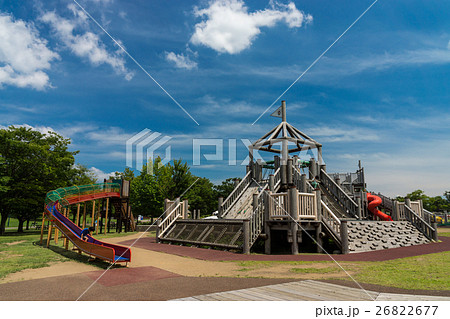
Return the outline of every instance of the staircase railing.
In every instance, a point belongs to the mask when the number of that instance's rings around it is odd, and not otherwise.
[[[331,211],[325,203],[321,200],[322,210],[322,220],[326,226],[333,234],[336,239],[340,242],[341,240],[341,222],[339,218]]]
[[[394,208],[393,200],[387,197],[382,194],[378,193],[376,196],[380,197],[382,201],[382,202],[381,206],[389,211],[391,211],[392,212]],[[374,194],[376,193],[371,193]]]
[[[354,200],[350,198],[346,192],[322,169],[321,170],[321,181],[323,185],[335,198],[348,213],[354,217],[358,218],[358,206]]]
[[[429,211],[425,209],[423,209],[423,214],[424,212],[423,219],[429,224],[436,222],[436,215]]]
[[[234,189],[228,197],[224,201],[221,207],[222,212],[222,216],[224,216],[239,199],[242,194],[243,194],[250,184],[252,180],[251,177],[251,169],[246,175]]]
[[[253,208],[253,212],[251,218],[250,216],[249,229],[249,234],[250,238],[249,239],[249,243],[250,247],[254,244],[260,234],[261,234],[263,227],[264,217],[263,219],[265,204],[267,199],[268,193],[263,193],[266,194],[262,196],[258,196],[257,207]]]
[[[417,214],[409,207],[405,205],[404,206],[404,215],[405,219],[412,223],[417,229],[425,235],[428,239],[433,240],[437,240],[437,230],[435,229]]]
[[[158,237],[162,237],[165,233],[172,225],[177,219],[183,215],[183,203],[181,200],[173,209],[158,225]]]

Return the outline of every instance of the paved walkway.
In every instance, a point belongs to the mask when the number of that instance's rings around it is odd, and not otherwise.
[[[450,301],[450,297],[431,296],[382,293],[353,288],[327,283],[310,280],[285,283],[279,284],[229,291],[176,299],[178,301],[370,301],[374,300],[379,301]]]
[[[330,257],[325,254],[277,255],[247,255],[218,250],[156,243],[155,238],[149,237],[144,237],[135,243],[134,247],[186,257],[212,261],[306,261],[329,261]],[[434,253],[450,251],[450,237],[439,237],[440,242],[413,246],[394,248],[385,250],[381,250],[343,255],[332,255],[336,261],[383,261]],[[135,241],[130,240],[119,243],[123,245],[130,245]]]

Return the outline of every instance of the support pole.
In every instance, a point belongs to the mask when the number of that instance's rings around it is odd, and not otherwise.
[[[181,218],[186,219],[188,218],[188,200],[183,200],[183,217]]]
[[[219,219],[222,218],[223,210],[223,206],[222,208],[224,198],[223,197],[219,197],[218,200],[218,217]]]
[[[109,205],[109,198],[107,198],[106,200],[106,204],[105,221],[104,234],[108,233],[107,232],[108,221]]]
[[[67,208],[65,208],[64,211],[64,215],[67,219],[69,214],[69,209]],[[67,239],[64,235],[63,244],[66,247],[68,244]]]
[[[272,192],[270,190],[263,196],[267,196],[266,199],[266,207],[264,211],[264,231],[266,235],[265,246],[265,254],[270,254],[271,252],[271,233],[269,221],[272,212],[271,211],[273,207],[273,201],[272,203],[273,198],[271,196]]]
[[[314,158],[311,158],[309,164],[309,178],[313,180],[316,179],[317,173],[317,167],[316,162]]]
[[[40,238],[40,244],[42,247],[43,241],[43,237],[45,222],[45,212],[43,212],[42,219],[41,231]]]
[[[79,226],[79,224],[80,210],[81,206],[79,202],[77,205],[77,210],[76,221],[76,225]]]
[[[287,162],[287,168],[286,166],[287,172],[286,171],[287,178],[287,183],[288,185],[292,185],[293,183],[293,161],[292,159],[288,159]]]
[[[84,204],[83,217],[83,221],[82,228],[84,229],[86,225],[86,201]]]
[[[342,254],[347,254],[349,253],[348,238],[348,230],[347,221],[341,221],[340,233],[342,250]]]
[[[316,227],[316,240],[315,238],[317,245],[317,253],[322,253],[322,248],[323,246],[321,234],[322,232],[322,223],[318,223]]]
[[[97,213],[96,226],[96,235],[98,235],[99,225],[100,218],[101,212],[101,202],[99,202],[98,205]]]
[[[93,200],[92,203],[92,207],[91,226],[94,226],[95,210],[95,200]]]
[[[272,192],[274,192],[274,186],[275,184],[274,179],[274,175],[272,174],[270,175],[269,176],[269,190]]]
[[[46,246],[48,249],[49,245],[49,244],[51,240],[52,230],[52,224],[53,223],[49,222],[48,230],[47,239]]]
[[[243,236],[244,234],[243,253],[246,254],[250,254],[250,221],[248,220],[244,220],[243,223]]]
[[[307,183],[306,174],[302,174],[301,177],[300,181],[301,185],[301,190],[299,191],[306,193],[307,193]]]

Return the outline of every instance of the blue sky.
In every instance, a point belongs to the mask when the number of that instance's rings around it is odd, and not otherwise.
[[[199,138],[225,139],[224,160],[203,160],[192,169],[195,174],[207,177],[216,183],[228,177],[243,176],[244,166],[228,164],[228,141],[236,138],[238,164],[246,157],[246,149],[240,139],[255,140],[280,122],[269,115],[280,103],[276,103],[256,124],[252,124],[291,84],[374,1],[248,1],[238,0],[204,1],[78,0],[79,4],[194,118],[198,125],[72,1],[0,1],[0,126],[25,125],[42,130],[53,130],[73,140],[72,148],[81,151],[76,160],[92,169],[100,176],[125,168],[125,140],[146,128],[172,138],[166,145],[171,145],[172,157],[192,162],[192,140]],[[287,102],[289,122],[323,144],[324,159],[330,172],[355,171],[360,158],[365,169],[369,189],[393,196],[420,188],[430,195],[439,195],[450,188],[450,95],[449,91],[450,69],[450,3],[446,1],[393,1],[379,0],[283,97]],[[203,147],[202,154],[214,153],[213,147]]]

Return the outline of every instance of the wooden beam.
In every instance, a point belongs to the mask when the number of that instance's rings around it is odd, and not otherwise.
[[[68,208],[64,208],[64,216],[67,218],[69,214],[68,212]],[[67,244],[67,239],[64,235],[64,239],[63,241],[65,247]]]

